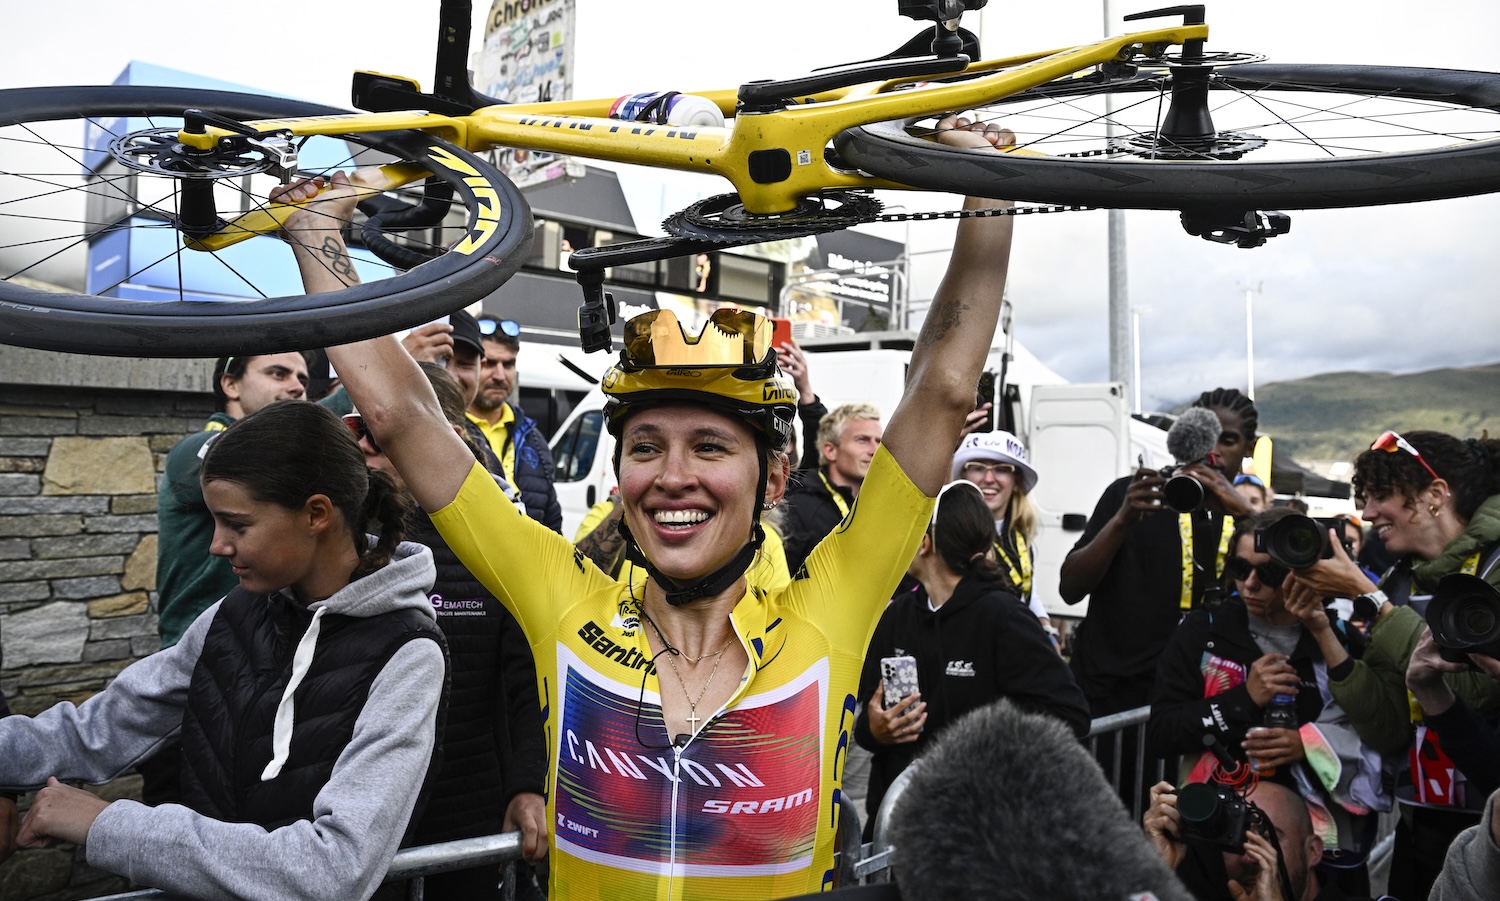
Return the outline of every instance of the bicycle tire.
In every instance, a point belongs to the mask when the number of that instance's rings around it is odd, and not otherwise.
[[[1374,66],[1252,64],[1225,68],[1215,77],[1213,87],[1235,100],[1284,94],[1294,98],[1330,93],[1356,106],[1362,103],[1407,103],[1439,115],[1473,115],[1483,139],[1463,141],[1442,130],[1435,133],[1438,146],[1416,149],[1317,148],[1329,156],[1271,160],[1260,150],[1250,150],[1240,159],[1123,159],[1108,152],[1115,142],[1093,157],[1003,154],[939,144],[908,130],[917,120],[886,121],[847,130],[836,138],[835,148],[846,161],[875,175],[919,188],[1018,200],[1127,209],[1186,209],[1208,207],[1266,210],[1336,208],[1443,199],[1500,191],[1500,73]],[[1142,75],[1118,82],[1090,84],[1076,78],[998,100],[975,115],[1005,126],[1019,104],[1062,105],[1110,94],[1131,98],[1161,89],[1162,75]],[[1419,140],[1417,133],[1391,135],[1394,143]],[[1288,146],[1307,148],[1311,139],[1292,138]],[[1280,128],[1266,112],[1267,127]],[[1068,138],[1075,146],[1082,135],[1075,133]]]
[[[59,293],[24,284],[12,265],[0,272],[0,343],[58,351],[124,356],[197,357],[317,348],[378,336],[427,322],[478,301],[503,284],[525,259],[533,227],[528,205],[508,179],[482,159],[418,130],[335,136],[332,148],[375,161],[418,160],[437,179],[453,188],[464,208],[460,231],[474,238],[468,252],[443,252],[430,262],[343,290],[313,296],[297,293],[210,302],[188,298],[179,284],[175,299],[148,301],[74,292]],[[336,114],[348,111],[305,102],[221,91],[131,86],[104,86],[0,90],[0,129],[18,129],[21,135],[38,134],[52,123],[77,119],[99,128],[110,117],[180,119],[183,109],[196,108],[242,120]],[[39,228],[60,219],[59,229],[79,226],[103,236],[136,228],[164,230],[171,225],[151,219],[159,208],[138,185],[164,183],[127,174],[94,183],[106,187],[84,201],[142,204],[122,222],[29,215]],[[85,184],[89,146],[27,140],[49,156],[56,150],[79,164],[78,176]],[[27,176],[0,160],[0,181],[41,178],[40,195],[69,172]],[[12,205],[22,202],[0,184],[0,218],[16,215]],[[279,262],[294,279],[296,271],[289,249],[278,248]],[[208,253],[179,257],[176,265],[197,265]],[[85,238],[58,238],[79,245]],[[16,247],[0,242],[0,253]]]

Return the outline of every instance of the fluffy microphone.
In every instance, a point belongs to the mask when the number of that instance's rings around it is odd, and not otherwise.
[[[1193,407],[1185,411],[1171,426],[1166,437],[1167,449],[1179,465],[1201,461],[1214,451],[1223,429],[1217,415],[1207,408]]]
[[[1141,827],[1131,819],[1091,756],[1062,722],[1049,716],[1024,712],[1003,700],[966,714],[937,737],[895,805],[892,818],[893,866],[903,901],[971,898],[1064,901],[1192,901],[1192,896],[1151,848]]]

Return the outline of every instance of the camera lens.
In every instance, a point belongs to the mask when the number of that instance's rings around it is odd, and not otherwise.
[[[1181,819],[1194,823],[1209,823],[1216,819],[1220,813],[1219,796],[1210,785],[1200,783],[1191,783],[1178,790],[1178,809]]]
[[[1500,656],[1500,592],[1477,577],[1464,574],[1451,574],[1442,578],[1426,611],[1434,640],[1441,649],[1467,653],[1478,653],[1490,656]]]
[[[1198,509],[1202,504],[1204,496],[1202,485],[1195,478],[1185,475],[1177,475],[1168,480],[1162,489],[1163,500],[1170,509],[1179,513],[1187,513]]]
[[[1485,641],[1495,630],[1497,621],[1495,611],[1480,601],[1470,600],[1469,602],[1459,605],[1453,613],[1453,619],[1459,633],[1477,643]]]
[[[1263,542],[1266,553],[1279,563],[1293,569],[1300,569],[1310,566],[1323,556],[1326,540],[1322,527],[1315,520],[1303,515],[1291,515],[1278,520],[1263,530]]]

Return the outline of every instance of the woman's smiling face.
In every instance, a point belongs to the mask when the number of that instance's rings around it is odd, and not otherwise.
[[[642,552],[663,575],[683,583],[693,582],[726,564],[749,541],[761,464],[755,434],[746,423],[702,405],[679,402],[648,407],[630,416],[622,430],[619,480],[626,520]],[[779,467],[773,465],[767,488],[767,499],[778,500],[785,481]]]

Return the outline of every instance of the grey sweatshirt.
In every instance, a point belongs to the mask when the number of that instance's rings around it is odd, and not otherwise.
[[[1430,901],[1491,901],[1500,891],[1500,847],[1495,842],[1493,830],[1497,792],[1485,805],[1481,823],[1460,833],[1449,847],[1444,866],[1437,879],[1430,894]]]
[[[405,831],[432,753],[445,666],[441,649],[432,641],[411,641],[395,653],[373,683],[350,742],[314,801],[312,818],[269,831],[255,824],[227,824],[172,803],[153,808],[126,799],[112,803],[96,818],[87,836],[87,863],[145,885],[200,899],[368,899],[379,885]],[[209,627],[220,606],[216,603],[195,620],[178,643],[126,668],[106,690],[78,706],[63,701],[34,718],[13,716],[0,721],[0,790],[27,790],[44,785],[48,776],[94,784],[105,783],[154,752],[179,732],[189,683]],[[427,596],[436,573],[429,549],[403,542],[391,564],[309,607],[361,618],[406,607],[434,616]],[[317,618],[307,632],[316,640]]]

